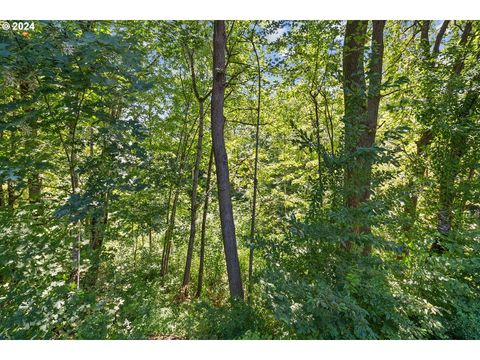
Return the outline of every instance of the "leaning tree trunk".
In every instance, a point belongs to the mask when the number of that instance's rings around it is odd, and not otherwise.
[[[225,119],[223,113],[225,94],[226,68],[225,63],[225,53],[226,43],[225,24],[225,20],[215,20],[214,27],[213,46],[214,50],[213,73],[213,83],[211,107],[211,118],[212,138],[216,169],[221,226],[230,292],[231,297],[243,299],[244,295],[238,256],[230,188],[228,163],[228,159],[225,145],[224,130]]]

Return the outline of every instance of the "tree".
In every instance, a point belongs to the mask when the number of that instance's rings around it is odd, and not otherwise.
[[[214,51],[213,72],[213,81],[211,105],[211,124],[213,149],[215,159],[217,182],[219,207],[222,233],[229,285],[231,298],[239,298],[243,299],[243,289],[238,256],[230,188],[228,161],[225,145],[224,132],[225,119],[223,113],[226,76],[225,57],[226,37],[224,20],[216,20],[214,23],[213,46]]]
[[[186,262],[182,285],[181,298],[185,298],[188,294],[188,288],[190,281],[191,271],[191,267],[196,230],[197,210],[198,206],[197,201],[197,197],[200,166],[202,155],[204,128],[204,123],[205,115],[204,104],[207,98],[210,96],[211,90],[205,91],[205,94],[200,94],[197,82],[197,75],[195,67],[195,54],[193,49],[187,48],[186,47],[187,59],[190,69],[192,85],[192,89],[199,107],[199,111],[198,115],[199,119],[199,125],[197,146],[193,173],[191,199],[191,203],[190,232],[188,244]]]
[[[382,74],[383,54],[383,32],[386,21],[373,21],[370,59],[368,77],[369,82],[367,89],[364,67],[364,49],[367,38],[367,21],[347,21],[345,36],[343,58],[344,94],[345,114],[344,118],[345,128],[345,148],[348,158],[345,173],[345,184],[346,206],[355,211],[369,200],[371,192],[371,176],[374,154],[375,134],[376,136]],[[370,233],[370,226],[363,220],[355,220],[352,230],[355,235]],[[363,254],[368,255],[371,250],[371,245],[367,243],[364,247]],[[350,240],[346,243],[347,251],[351,249],[352,244]]]
[[[256,47],[254,37],[254,31],[252,31],[252,36],[250,40],[255,57],[257,69],[257,85],[258,89],[257,94],[257,103],[256,114],[257,112],[255,131],[255,150],[254,161],[253,184],[253,192],[252,207],[250,231],[250,241],[249,264],[248,283],[249,281],[248,296],[251,297],[252,284],[253,278],[253,265],[254,255],[255,233],[255,226],[257,206],[257,200],[258,180],[257,176],[258,168],[259,135],[260,131],[261,105],[261,96],[262,84],[261,82],[262,78],[261,67],[258,53]]]

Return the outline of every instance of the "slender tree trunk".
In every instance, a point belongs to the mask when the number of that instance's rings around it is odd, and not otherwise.
[[[168,229],[170,225],[171,204],[173,189],[174,185],[173,184],[170,186],[167,205],[166,223],[167,229],[168,232]],[[166,232],[164,240],[162,252],[161,267],[161,276],[165,275],[163,271],[164,267],[164,262],[166,258],[167,246],[168,239],[167,238],[167,234],[168,233]]]
[[[69,127],[70,149],[66,149],[67,154],[69,151],[69,156],[68,156],[70,176],[71,186],[71,195],[76,194],[79,190],[79,177],[76,169],[77,163],[76,134],[76,130],[80,112],[81,105],[83,101],[83,96],[82,99],[79,103],[79,107],[77,113],[77,117],[71,122]],[[76,242],[74,239],[72,246],[73,270],[74,278],[78,290],[80,287],[80,276],[81,254],[82,230],[82,225],[79,219],[76,223],[77,234],[76,235]]]
[[[384,43],[383,34],[386,21],[382,20],[373,20],[373,25],[371,51],[367,106],[367,122],[360,140],[360,146],[371,149],[375,143],[376,134],[378,123],[379,106],[381,97],[380,92],[382,81],[383,58],[384,48]],[[363,187],[364,187],[363,194],[361,198],[361,203],[366,202],[370,199],[371,189],[372,161],[366,158],[365,165],[365,177]],[[371,251],[371,244],[364,244],[363,255],[368,255]],[[369,225],[362,227],[362,232],[369,234],[371,230]]]
[[[317,159],[318,183],[318,189],[317,191],[320,207],[323,207],[323,189],[322,166],[322,159],[320,129],[319,108],[318,99],[317,101],[318,92],[312,91],[310,93],[312,100],[314,104],[315,116],[314,124],[315,132],[316,147]]]
[[[13,210],[15,203],[16,198],[15,191],[15,184],[12,180],[8,180],[7,183],[7,201],[8,207],[12,210]],[[15,141],[15,131],[11,129],[10,136],[10,157],[13,159],[15,155],[15,146],[16,148]]]
[[[255,229],[257,197],[258,180],[257,176],[258,170],[258,160],[259,140],[261,109],[261,70],[259,58],[255,43],[252,35],[251,41],[256,60],[257,68],[257,113],[255,137],[255,150],[254,163],[253,186],[252,212],[251,216],[250,237],[249,265],[248,282],[248,296],[251,300],[251,295],[253,283],[253,266],[254,256],[255,234]]]
[[[213,161],[213,149],[212,147],[210,154],[208,168],[206,184],[204,204],[203,214],[202,218],[201,235],[200,253],[199,262],[199,269],[198,278],[197,291],[195,297],[200,297],[202,291],[203,283],[204,268],[205,246],[205,240],[206,226],[208,211],[210,188],[211,176]]]
[[[188,138],[186,128],[186,122],[180,136],[179,145],[177,151],[177,158],[179,158],[177,165],[177,180],[174,186],[175,188],[173,197],[173,201],[169,215],[167,211],[167,229],[165,233],[164,244],[162,254],[161,273],[160,271],[161,278],[167,274],[172,242],[173,234],[175,226],[177,205],[178,203],[183,177],[183,169],[188,146]],[[169,201],[170,204],[170,198],[173,186],[170,190]]]
[[[6,204],[5,203],[5,198],[3,184],[4,183],[0,182],[0,209],[4,208]],[[4,132],[0,131],[0,143],[4,144],[3,143]]]
[[[191,267],[196,230],[197,210],[198,206],[197,201],[198,184],[200,164],[202,155],[202,150],[204,127],[204,106],[203,101],[199,101],[199,131],[196,156],[194,167],[193,180],[192,184],[191,205],[190,233],[187,252],[186,262],[183,279],[180,299],[185,299],[188,295],[188,287],[190,282],[191,272]]]
[[[149,251],[151,255],[153,247],[152,238],[152,230],[150,227],[148,231],[149,245]]]
[[[177,207],[180,191],[180,184],[176,184],[178,185],[175,190],[173,202],[169,222],[165,236],[163,257],[162,258],[161,275],[162,277],[166,275],[168,271],[169,258],[170,256],[172,239],[175,226],[176,214]]]
[[[33,165],[27,180],[28,188],[28,197],[30,203],[39,203],[41,196],[41,179],[40,174],[35,168],[36,165]],[[38,145],[38,127],[36,119],[31,119],[29,125],[31,131],[26,133],[27,138],[26,145],[28,149],[28,154],[34,154],[35,150]],[[29,97],[31,91],[28,82],[22,81],[20,84],[20,95],[22,100],[27,101]],[[25,106],[23,109],[24,115],[33,112],[31,106]],[[31,158],[31,162],[35,162],[35,158]]]
[[[137,241],[138,233],[133,230],[133,224],[132,226],[132,233],[134,237],[134,267],[136,266],[137,252]]]
[[[81,254],[82,232],[82,225],[80,221],[78,221],[76,225],[77,227],[77,240],[75,246],[74,244],[73,252],[75,267],[75,272],[76,270],[75,276],[76,286],[77,290],[80,289],[80,274],[81,258]]]
[[[230,188],[228,162],[227,152],[225,147],[224,130],[225,119],[223,113],[225,93],[226,72],[225,59],[226,37],[224,20],[215,20],[214,27],[213,46],[214,50],[213,73],[213,83],[211,107],[211,119],[212,137],[216,169],[221,226],[226,262],[230,293],[232,298],[244,298],[239,260],[238,256]]]

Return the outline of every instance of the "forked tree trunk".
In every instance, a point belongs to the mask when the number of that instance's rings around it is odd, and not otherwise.
[[[198,206],[197,202],[199,173],[202,154],[204,127],[204,119],[205,115],[204,110],[204,103],[209,94],[202,96],[199,93],[197,86],[193,51],[187,50],[189,63],[191,72],[192,86],[194,94],[199,106],[199,130],[196,155],[194,166],[193,179],[192,183],[191,204],[190,232],[184,274],[180,296],[180,300],[184,300],[188,295],[188,289],[190,282],[191,272],[191,268],[196,230],[197,210]]]
[[[225,93],[226,72],[225,59],[226,37],[224,20],[215,20],[214,27],[213,46],[214,50],[213,73],[213,83],[211,107],[211,118],[212,138],[216,169],[221,226],[230,292],[231,298],[239,298],[243,299],[244,296],[239,261],[238,256],[230,188],[228,162],[227,152],[225,147],[224,130],[225,119],[223,112]]]
[[[377,126],[383,59],[383,33],[385,21],[373,21],[372,39],[369,72],[369,83],[367,89],[364,67],[364,49],[367,38],[367,21],[348,21],[346,28],[343,57],[344,84],[345,124],[345,150],[350,157],[345,170],[345,184],[346,206],[355,212],[358,207],[369,200],[371,191],[372,154],[363,155],[358,153],[359,148],[372,149],[375,141]],[[359,218],[355,215],[353,220],[352,235],[369,234],[371,230],[369,225],[364,218]],[[371,245],[367,243],[363,248],[363,254],[368,255],[371,250]],[[350,240],[345,243],[346,250],[351,250],[352,244]]]

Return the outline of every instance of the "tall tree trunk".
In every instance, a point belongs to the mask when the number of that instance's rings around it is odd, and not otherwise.
[[[211,118],[212,138],[216,169],[220,217],[223,241],[230,292],[231,298],[239,298],[243,299],[244,296],[239,261],[238,256],[230,188],[228,162],[227,152],[225,147],[224,128],[225,119],[223,113],[225,93],[226,72],[225,59],[226,37],[224,20],[215,20],[214,27],[213,46],[214,50],[213,73],[213,83],[211,107]]]
[[[343,59],[344,73],[345,120],[345,149],[351,157],[346,168],[345,177],[346,205],[355,212],[356,208],[369,200],[371,191],[372,154],[362,155],[356,153],[360,147],[370,149],[374,146],[377,127],[383,60],[383,35],[385,20],[373,21],[370,61],[368,77],[369,83],[367,89],[363,61],[367,27],[367,21],[347,21]],[[352,231],[355,236],[361,234],[369,234],[371,230],[369,225],[364,218],[354,219]],[[363,248],[363,254],[368,255],[371,251],[371,244],[365,244]],[[352,243],[347,241],[346,248],[351,249]]]
[[[188,287],[190,282],[191,270],[191,265],[193,253],[194,243],[196,232],[197,208],[198,208],[197,201],[198,182],[199,176],[200,164],[202,156],[202,151],[204,127],[204,105],[201,100],[199,103],[199,130],[196,155],[194,166],[192,185],[191,202],[190,232],[187,253],[186,262],[181,292],[181,298],[188,296]]]
[[[253,283],[253,264],[254,256],[255,234],[255,229],[257,197],[258,180],[257,176],[258,170],[258,160],[259,140],[261,109],[261,68],[258,54],[252,34],[251,41],[256,60],[257,70],[257,113],[255,137],[255,152],[254,163],[253,186],[252,212],[251,215],[250,238],[249,264],[248,283],[248,296],[251,300],[251,295]]]
[[[369,77],[367,107],[367,119],[366,126],[360,139],[360,147],[372,149],[375,143],[376,134],[378,123],[378,117],[380,101],[381,96],[380,92],[382,81],[383,58],[384,46],[383,34],[386,21],[382,20],[374,20],[373,23]],[[370,199],[371,189],[372,159],[366,159],[364,169],[365,173],[364,184],[361,185],[364,188],[361,202],[366,202]],[[371,244],[364,244],[363,255],[368,255],[371,251]],[[369,234],[371,230],[369,225],[362,227],[362,232]]]
[[[205,246],[205,240],[206,226],[208,211],[210,188],[211,176],[213,161],[213,147],[210,153],[205,192],[204,207],[203,211],[201,231],[201,239],[200,248],[199,267],[198,278],[197,291],[195,297],[200,297],[202,291],[203,283],[204,268]]]
[[[0,181],[0,209],[1,209],[5,207],[5,201],[4,192],[3,183],[4,182]],[[3,143],[3,131],[0,131],[0,143]]]
[[[199,170],[202,154],[202,148],[204,129],[204,120],[205,114],[204,107],[204,103],[210,94],[209,90],[205,95],[201,95],[198,88],[195,67],[194,51],[187,49],[187,54],[191,75],[192,85],[192,89],[199,106],[199,133],[198,138],[196,160],[195,159],[191,201],[191,215],[190,234],[187,252],[186,262],[180,298],[182,300],[188,296],[188,289],[191,273],[191,267],[196,229],[197,207],[198,209],[197,198],[198,194],[197,194]]]
[[[322,166],[322,153],[321,144],[320,129],[319,106],[317,97],[319,93],[316,91],[311,91],[310,95],[314,104],[315,116],[314,124],[316,145],[317,159],[318,184],[317,195],[318,193],[318,201],[321,207],[323,207],[323,194],[324,188],[323,190]]]
[[[345,126],[344,143],[346,153],[349,157],[344,174],[344,183],[345,201],[347,208],[355,208],[360,204],[361,190],[358,162],[355,158],[360,136],[360,124],[365,123],[367,106],[366,101],[366,84],[363,59],[364,55],[364,49],[367,38],[367,29],[368,21],[347,21],[345,33],[343,53],[343,80],[344,102],[344,122]],[[352,247],[352,242],[349,238],[344,244],[345,250],[350,251]],[[356,223],[352,229],[354,233],[358,232],[359,227]]]
[[[77,171],[77,160],[76,137],[77,126],[85,92],[84,92],[80,101],[79,102],[76,118],[69,124],[69,129],[70,149],[66,149],[66,153],[70,152],[67,160],[69,160],[69,166],[71,186],[71,195],[76,194],[79,190],[80,181]],[[77,220],[75,228],[76,226],[77,233],[72,245],[73,273],[78,290],[80,287],[81,246],[82,240],[82,225],[80,220]]]

